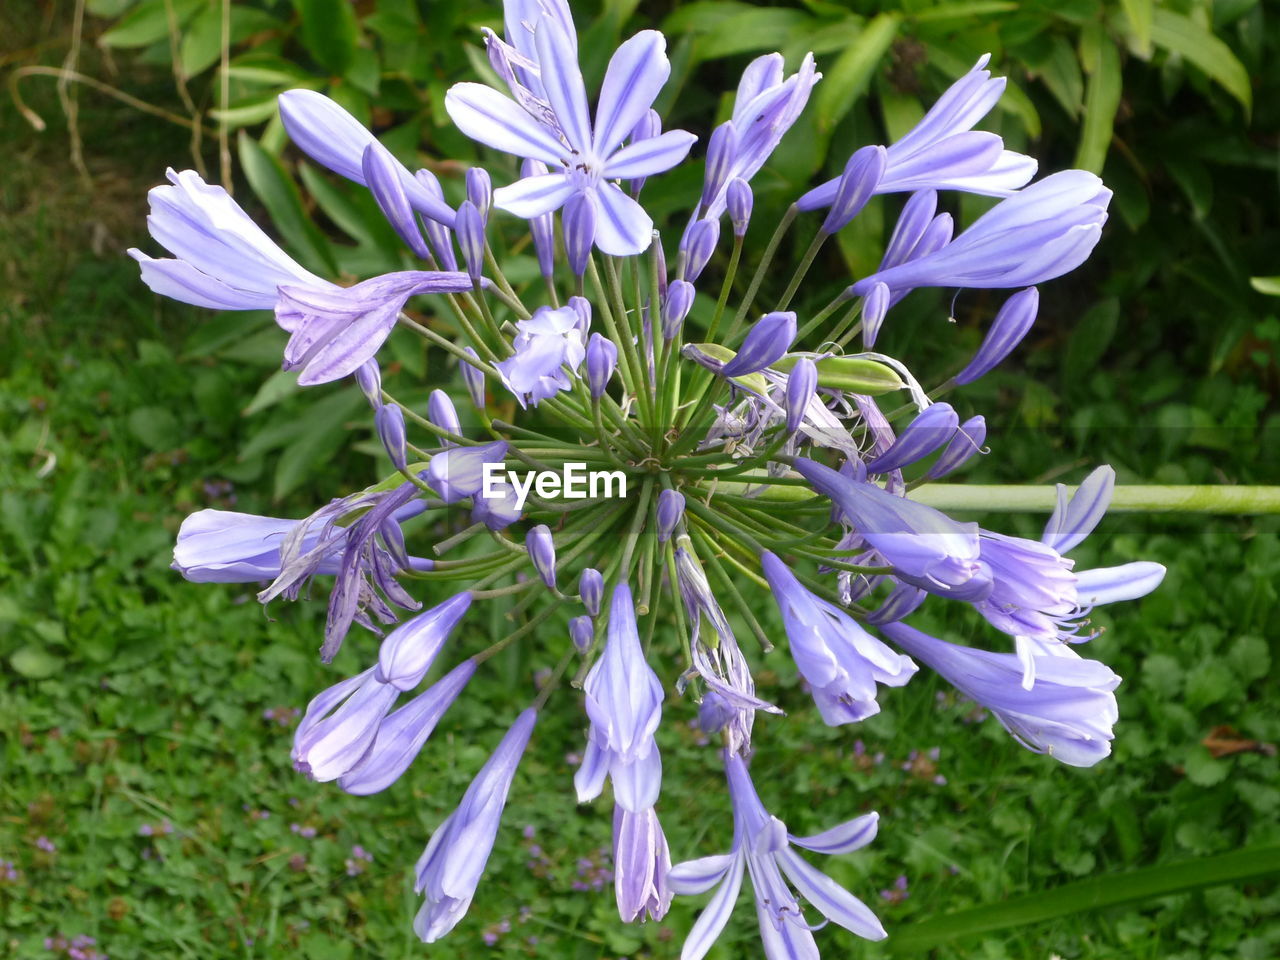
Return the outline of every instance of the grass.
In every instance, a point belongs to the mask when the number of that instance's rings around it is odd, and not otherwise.
[[[357,634],[331,669],[316,662],[321,603],[259,609],[249,588],[187,585],[167,568],[173,536],[184,514],[207,505],[298,515],[375,473],[361,452],[337,458],[278,503],[267,500],[280,446],[240,454],[271,422],[271,410],[241,413],[265,379],[273,340],[249,349],[217,319],[153,302],[119,249],[142,238],[143,190],[186,144],[126,127],[128,152],[109,162],[98,149],[93,190],[74,181],[54,129],[37,144],[5,113],[4,142],[21,143],[2,187],[12,227],[0,239],[9,285],[1,305],[6,363],[0,385],[0,663],[0,860],[0,944],[15,958],[51,956],[46,937],[88,935],[112,958],[673,957],[700,904],[680,901],[662,924],[629,929],[618,923],[608,887],[609,806],[576,806],[570,784],[584,723],[569,692],[554,697],[521,768],[481,893],[467,918],[447,940],[427,950],[412,935],[411,863],[453,804],[564,641],[554,629],[487,664],[409,774],[385,795],[354,799],[294,774],[287,757],[296,711],[329,682],[360,668],[374,646]],[[1082,566],[1152,558],[1170,567],[1165,587],[1144,602],[1098,613],[1093,652],[1124,676],[1114,757],[1085,772],[1027,753],[930,675],[882,696],[883,712],[855,730],[822,727],[782,647],[767,657],[748,647],[761,689],[789,713],[758,722],[756,767],[764,802],[800,834],[874,808],[882,815],[881,835],[867,851],[825,862],[832,875],[874,906],[892,933],[971,907],[1053,892],[1075,881],[1280,843],[1274,624],[1279,620],[1280,541],[1274,521],[1111,518],[1077,556]],[[1009,482],[1074,472],[1085,462],[1115,457],[1130,478],[1197,481],[1254,477],[1266,455],[1246,441],[1226,451],[1181,428],[1146,435],[1121,431],[1134,369],[1181,374],[1126,352],[1098,365],[1084,391],[1021,395],[996,376],[971,395],[993,423],[1012,423],[979,475]],[[1268,958],[1280,952],[1280,891],[1266,879],[1223,884],[943,942],[937,957]],[[672,694],[662,741],[667,770],[660,810],[677,860],[725,850],[731,830],[715,753],[692,728],[693,706]],[[1257,404],[1254,387],[1218,378],[1204,380],[1187,401],[1217,416]],[[753,911],[742,902],[714,957],[756,956]],[[977,618],[937,609],[919,623],[953,639],[978,640]],[[830,956],[884,956],[894,952],[832,929],[817,935]],[[495,605],[480,606],[458,642],[473,648],[507,626]],[[85,118],[88,145],[127,121],[107,108]],[[890,347],[910,354],[916,332],[906,320]],[[334,390],[338,450],[353,440]],[[1157,377],[1146,382],[1148,409],[1162,409]],[[776,637],[778,621],[765,601],[757,612]],[[1071,421],[1044,420],[1045,412],[1065,409]]]

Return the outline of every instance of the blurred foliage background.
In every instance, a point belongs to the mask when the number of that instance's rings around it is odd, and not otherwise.
[[[407,867],[498,737],[493,717],[556,656],[550,649],[514,648],[468,692],[413,772],[386,796],[357,800],[298,778],[286,760],[294,709],[360,658],[350,649],[332,671],[315,663],[316,605],[274,608],[266,621],[248,589],[187,586],[166,568],[182,516],[205,505],[295,516],[376,477],[379,467],[359,392],[341,384],[301,393],[276,369],[283,337],[267,314],[207,314],[151,297],[122,250],[146,241],[145,192],[169,167],[194,167],[227,186],[309,268],[358,278],[409,263],[365,192],[312,166],[287,144],[273,105],[279,91],[305,85],[337,97],[406,162],[434,169],[455,201],[470,163],[514,176],[510,160],[484,155],[450,126],[441,104],[449,83],[488,72],[478,27],[501,27],[498,4],[435,0],[9,0],[0,11],[0,132],[7,157],[0,178],[0,583],[0,944],[20,958],[68,952],[54,937],[91,936],[110,957],[674,956],[697,905],[680,904],[662,925],[622,928],[607,885],[608,812],[574,805],[568,783],[582,731],[566,699],[544,719],[518,781],[482,895],[453,937],[425,952],[408,927],[415,907]],[[986,413],[994,451],[969,477],[992,482],[1076,481],[1096,462],[1114,463],[1123,482],[1275,483],[1280,324],[1280,5],[1260,0],[987,0],[772,3],[575,3],[589,87],[620,36],[657,24],[668,34],[674,76],[659,105],[668,124],[706,135],[751,56],[780,49],[792,64],[812,49],[825,76],[804,118],[757,180],[757,225],[772,223],[802,186],[839,170],[854,147],[901,136],[954,77],[988,51],[1010,90],[986,124],[1052,171],[1076,164],[1100,172],[1116,195],[1108,233],[1087,268],[1046,287],[1037,328],[1008,365],[959,395],[959,410]],[[1025,753],[926,676],[884,700],[884,712],[855,732],[818,727],[783,653],[756,658],[762,682],[794,716],[764,725],[757,744],[765,801],[798,831],[878,808],[884,828],[874,848],[831,869],[903,935],[951,912],[1023,896],[1064,904],[1069,882],[1280,843],[1274,673],[1280,545],[1275,520],[1113,516],[1078,557],[1082,566],[1154,558],[1171,568],[1164,588],[1146,601],[1102,614],[1095,651],[1125,678],[1114,758],[1083,772]],[[1251,879],[954,940],[933,926],[938,957],[1273,957],[1280,951],[1276,884]],[[677,859],[721,850],[729,831],[715,757],[688,726],[692,705],[672,699],[663,816]],[[996,305],[985,293],[919,292],[896,309],[881,342],[927,379],[941,379],[975,348]],[[827,250],[819,277],[864,273],[877,256],[900,201],[880,198]],[[397,392],[422,399],[427,385],[458,391],[442,358],[393,336],[387,372]],[[646,205],[662,226],[702,175],[696,162],[646,188]],[[753,915],[743,904],[716,956],[754,956]],[[921,625],[976,641],[973,619],[944,609]],[[819,938],[832,956],[890,954],[831,930]],[[503,255],[513,278],[534,273],[527,253],[514,243]],[[1038,518],[993,517],[987,525],[1032,534]],[[964,197],[954,211],[968,222],[988,201]],[[509,629],[497,608],[479,632]],[[825,303],[826,288],[801,295],[801,307]]]

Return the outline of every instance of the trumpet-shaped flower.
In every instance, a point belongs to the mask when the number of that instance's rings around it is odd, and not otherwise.
[[[521,713],[490,758],[471,783],[457,808],[440,824],[417,862],[415,892],[425,894],[425,900],[415,919],[414,930],[425,943],[432,943],[446,935],[466,914],[492,850],[511,783],[536,721],[537,711],[528,709]]]
[[[611,181],[651,176],[669,169],[684,159],[696,137],[683,131],[671,131],[621,147],[623,142],[648,111],[671,72],[662,34],[644,30],[620,46],[607,67],[593,125],[590,117],[572,29],[556,16],[541,16],[533,28],[533,58],[522,68],[528,73],[536,69],[548,109],[510,99],[479,83],[454,84],[446,96],[446,108],[456,125],[468,136],[493,148],[548,164],[548,174],[529,177],[494,192],[494,205],[528,220],[561,208],[571,197],[582,196],[599,208],[594,240],[602,252],[620,257],[638,254],[650,246],[653,222],[640,205]]]
[[[1035,685],[1030,690],[1023,684],[1024,666],[1017,654],[989,652],[940,641],[902,623],[885,623],[879,628],[912,656],[931,667],[966,696],[990,710],[1019,742],[1035,752],[1045,753],[1071,766],[1092,766],[1108,755],[1118,711],[1113,691],[1121,679],[1101,662],[1083,659],[1068,646],[1055,642],[1050,648],[1038,645],[1027,653],[1035,660]]]
[[[668,875],[668,884],[677,895],[696,895],[720,886],[693,926],[683,946],[680,960],[698,960],[707,954],[728,921],[739,893],[744,872],[750,875],[765,955],[768,960],[819,957],[812,926],[805,920],[803,908],[792,888],[830,921],[868,940],[881,940],[887,935],[871,909],[793,850],[792,845],[828,855],[843,854],[860,848],[874,840],[878,824],[878,814],[866,814],[817,835],[800,837],[788,833],[784,823],[768,813],[755,790],[743,758],[732,751],[723,752],[733,810],[734,830],[731,852],[676,864]]]
[[[783,618],[793,658],[809,686],[824,721],[832,726],[860,721],[879,712],[876,696],[876,683],[902,687],[918,669],[909,658],[896,653],[867,632],[839,608],[809,592],[782,561],[769,550],[761,554],[762,567]]]
[[[612,779],[616,804],[637,815],[657,802],[661,781],[661,760],[654,736],[660,721],[664,689],[645,659],[640,642],[631,593],[626,583],[617,585],[610,602],[606,642],[603,653],[585,679],[586,709],[591,722],[587,747],[574,781],[580,803],[600,795],[606,775]]]
[[[578,313],[570,306],[555,309],[544,307],[537,310],[530,319],[517,321],[517,334],[513,342],[515,353],[509,358],[494,364],[504,383],[523,406],[535,405],[573,386],[565,367],[577,372],[586,356],[585,340]]]
[[[147,193],[151,211],[147,222],[151,236],[177,259],[154,259],[132,247],[128,252],[140,264],[144,283],[156,293],[186,303],[221,310],[273,309],[278,299],[278,286],[299,286],[318,291],[339,292],[339,287],[310,273],[290,257],[258,227],[222,187],[208,184],[193,170],[177,172],[170,168],[165,173],[172,185],[156,187]]]
[[[643,914],[648,919],[660,920],[667,913],[673,894],[666,879],[671,867],[669,848],[655,810],[651,807],[635,813],[619,804],[615,807],[613,826],[615,894],[620,915],[625,922],[633,922]]]

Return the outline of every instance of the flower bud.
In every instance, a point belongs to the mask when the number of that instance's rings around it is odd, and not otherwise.
[[[553,537],[548,527],[544,524],[540,524],[529,531],[526,537],[526,548],[533,565],[546,586],[552,589],[556,587],[555,549]]]
[[[384,404],[376,409],[374,417],[375,427],[381,441],[390,459],[399,470],[403,471],[407,469],[406,437],[404,417],[400,408],[395,404]]]
[[[577,321],[576,326],[583,340],[587,339],[592,317],[592,308],[590,302],[586,298],[578,296],[571,296],[568,300],[568,306],[574,309],[577,314]]]
[[[476,206],[469,199],[459,206],[455,222],[455,230],[467,272],[473,281],[478,281],[483,271],[485,240],[485,224]]]
[[[435,388],[429,396],[427,419],[433,424],[443,430],[455,436],[461,436],[462,430],[456,409],[450,397],[443,391]],[[445,446],[451,445],[450,441],[442,440],[440,445]]]
[[[863,339],[864,345],[869,348],[874,346],[876,340],[884,319],[891,304],[891,290],[885,283],[875,283],[865,296],[862,307]]]
[[[839,181],[832,205],[822,226],[822,232],[826,234],[836,233],[854,219],[867,203],[883,176],[887,162],[887,153],[884,146],[866,146],[855,152],[850,158]]]
[[[355,373],[357,384],[375,410],[382,405],[380,368],[375,358],[371,358],[359,367]]]
[[[685,255],[683,278],[691,282],[696,280],[709,261],[718,243],[720,230],[719,221],[714,219],[703,219],[694,223],[686,236]]]
[[[1029,287],[1011,296],[999,310],[987,335],[978,351],[968,365],[952,379],[961,385],[971,383],[987,373],[1002,362],[1022,340],[1033,325],[1037,315],[1039,295],[1036,287]]]
[[[670,341],[677,337],[687,316],[691,309],[696,293],[694,286],[686,280],[677,280],[672,282],[662,303],[661,319],[663,339]]]
[[[594,626],[591,616],[583,615],[570,619],[569,626],[570,636],[575,648],[581,654],[586,654],[590,649],[594,636]]]
[[[685,508],[685,496],[674,489],[664,489],[659,495],[657,506],[657,532],[658,542],[664,543],[669,540],[683,516]]]
[[[431,666],[451,632],[469,608],[472,598],[471,592],[464,591],[435,607],[398,626],[381,643],[375,677],[379,682],[389,684],[400,690],[411,690],[419,684]]]
[[[867,473],[881,474],[901,468],[922,459],[949,442],[953,437],[958,427],[958,415],[949,403],[940,402],[933,404],[917,415],[887,450],[866,464]]]
[[[984,417],[978,414],[961,424],[943,452],[926,473],[927,479],[937,479],[957,469],[982,449],[987,430]]]
[[[453,247],[452,232],[449,228],[430,218],[424,218],[425,230],[437,262],[444,270],[456,272],[458,265]],[[421,169],[415,175],[415,179],[435,199],[444,202],[444,194],[437,178],[429,170]]]
[[[493,190],[490,175],[484,168],[472,167],[467,170],[466,177],[466,188],[467,198],[477,209],[482,219],[487,222],[492,205]]]
[[[732,225],[734,236],[740,238],[745,236],[753,208],[753,193],[748,183],[740,178],[734,178],[728,185],[726,193],[726,202]]]
[[[594,568],[587,568],[582,571],[579,581],[579,592],[582,603],[592,618],[599,614],[604,586],[602,574]]]
[[[589,341],[586,350],[586,373],[589,390],[593,400],[598,400],[603,396],[616,367],[618,354],[618,348],[612,341],[598,333],[593,333]]]
[[[595,238],[597,218],[596,203],[592,195],[579,193],[571,197],[564,205],[562,215],[562,222],[565,246],[569,264],[575,276],[581,276],[585,274]]]
[[[703,733],[710,735],[718,732],[734,717],[734,709],[725,698],[713,690],[709,690],[705,693],[699,706],[698,715],[698,724]]]
[[[721,376],[728,378],[745,376],[765,369],[787,353],[797,333],[797,321],[795,312],[786,311],[769,313],[756,322],[745,338],[735,357],[725,364],[719,372]]]
[[[410,204],[401,179],[402,167],[382,144],[373,139],[365,149],[362,156],[362,171],[371,193],[388,222],[415,255],[427,260],[432,255],[423,238],[416,215]]]
[[[486,394],[485,376],[478,366],[463,361],[459,364],[462,377],[465,383],[473,403],[476,407],[483,410],[485,406]],[[463,351],[478,362],[479,358],[474,349],[468,346]]]
[[[555,244],[553,214],[547,213],[530,218],[529,225],[539,266],[540,274],[545,278],[549,278],[554,274],[556,249]],[[548,167],[542,161],[527,159],[522,163],[521,170],[522,179],[543,175],[548,172]]]
[[[701,203],[704,210],[708,207],[723,187],[736,154],[738,137],[736,129],[730,120],[715,127],[710,136],[707,149],[703,189]]]
[[[794,434],[798,429],[804,417],[806,409],[816,393],[818,374],[815,362],[810,357],[802,357],[797,360],[788,377],[785,400],[786,412],[786,431],[788,435]]]

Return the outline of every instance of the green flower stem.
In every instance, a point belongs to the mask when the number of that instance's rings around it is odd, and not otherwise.
[[[690,630],[685,618],[685,609],[682,600],[671,603],[675,610],[675,614],[685,656],[686,668],[692,668],[692,656]],[[674,595],[678,588],[678,575],[675,557],[675,548],[674,541],[669,541],[664,547],[664,557],[671,591]]]
[[[624,580],[630,581],[632,562],[637,542],[643,528],[648,515],[649,502],[654,486],[654,478],[651,474],[645,478],[637,504],[633,512],[632,524],[627,534],[622,551],[620,569]]]
[[[593,420],[600,448],[607,454],[611,462],[617,466],[625,466],[625,463],[614,450],[610,440],[612,435],[604,428],[601,411],[601,406],[599,402],[593,402],[592,407]]]
[[[551,695],[557,688],[576,652],[575,648],[571,644],[555,668],[552,675],[540,691],[537,697],[531,706],[535,710],[541,710]]]
[[[557,612],[559,608],[559,600],[534,616],[526,623],[501,640],[493,644],[471,658],[478,664],[483,662],[500,652],[516,640],[530,633]]]
[[[644,616],[648,614],[651,608],[651,602],[655,580],[654,560],[657,543],[656,533],[652,528],[650,535],[643,538],[638,568],[639,572],[639,588],[637,594],[636,611],[638,616]],[[656,528],[656,521],[651,519],[651,527]]]
[[[482,324],[489,335],[503,353],[509,357],[515,350],[503,335],[489,305],[488,299],[481,283],[477,282],[475,286],[475,299],[479,307]],[[493,292],[497,294],[496,288]]]
[[[671,447],[669,452],[672,457],[678,456],[692,448],[706,433],[698,427],[698,422],[712,406],[723,382],[718,376],[709,385],[710,389],[704,391],[696,406],[681,422],[685,431]]]
[[[855,336],[859,333],[862,327],[860,319],[863,307],[864,301],[860,298],[854,301],[853,305],[829,335],[828,340],[834,342],[842,348]]]
[[[712,319],[707,331],[706,338],[707,342],[714,342],[733,286],[740,263],[745,237],[735,236],[732,250]]]
[[[636,340],[643,344],[639,304],[634,308],[635,324],[629,319],[616,262],[613,257],[603,257],[605,279],[616,310],[615,320],[618,326],[625,333],[621,345],[627,352],[629,361],[633,367],[642,425],[651,425],[656,419],[652,384],[647,368],[639,353]]]
[[[496,288],[495,293],[501,290],[502,297],[516,314],[523,319],[527,319],[532,315],[523,305],[518,295],[505,276],[500,267],[489,243],[486,237],[484,255],[485,261],[495,283]]]
[[[618,371],[628,395],[639,397],[639,361],[634,356],[635,349],[629,337],[623,337],[617,324],[622,321],[623,317],[615,318],[593,255],[588,261],[588,272],[596,293],[596,304],[609,336],[621,350]]]
[[[722,535],[726,533],[737,538],[750,547],[753,552],[757,555],[764,549],[763,545],[742,526],[728,519],[723,512],[713,511],[694,498],[686,498],[686,510],[691,511]]]
[[[783,237],[798,214],[798,208],[793,204],[787,208],[765,250],[750,283],[746,294],[725,337],[724,343],[731,343],[739,328],[750,312],[762,281],[770,266]]]
[[[1134,512],[1247,515],[1280,513],[1280,486],[1180,485],[1117,485],[1108,512]],[[1054,487],[1037,485],[993,485],[932,483],[914,492],[912,499],[944,511],[965,510],[1000,512],[1049,512],[1056,506],[1057,495]]]
[[[436,425],[413,410],[412,406],[398,400],[386,391],[382,389],[381,396],[384,403],[393,403],[400,408],[404,416],[434,436],[460,446],[479,446],[483,445],[488,441],[472,439],[453,434]]]
[[[442,556],[453,547],[470,539],[477,534],[489,528],[482,522],[472,524],[450,537],[435,544],[432,549],[436,556]]]
[[[461,362],[469,363],[490,376],[497,377],[497,373],[490,363],[496,359],[491,351],[481,342],[477,344],[483,359],[490,362],[479,362],[465,352],[463,348],[402,313],[398,316],[398,323],[413,331],[431,343],[452,354]],[[483,353],[489,353],[486,358]],[[473,328],[470,335],[474,335]]]
[[[795,340],[795,344],[802,344],[809,335],[815,330],[838,309],[840,305],[849,301],[846,290],[840,294],[818,313],[800,329]],[[824,342],[832,338],[825,338]]]
[[[819,229],[802,257],[792,278],[774,310],[781,311],[786,309],[803,281],[822,246],[830,235],[823,230]]]

